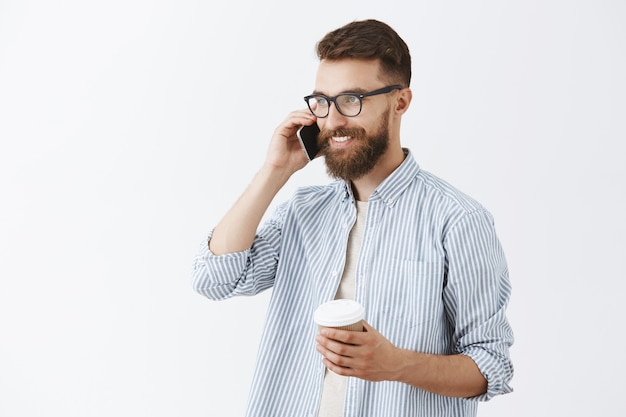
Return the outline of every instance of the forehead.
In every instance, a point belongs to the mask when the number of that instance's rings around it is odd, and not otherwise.
[[[343,92],[352,91],[357,92],[362,91],[368,91],[382,87],[382,81],[380,75],[380,64],[378,60],[367,60],[343,59],[339,60],[322,60],[319,65],[317,72],[314,91],[328,95],[335,95]]]

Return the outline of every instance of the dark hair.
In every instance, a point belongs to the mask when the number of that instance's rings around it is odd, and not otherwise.
[[[408,47],[396,31],[386,24],[376,20],[365,20],[352,22],[326,34],[317,44],[317,55],[320,60],[337,60],[345,58],[350,58],[368,60],[380,60],[382,70],[384,74],[390,76],[393,80],[408,88],[411,77],[411,59]]]

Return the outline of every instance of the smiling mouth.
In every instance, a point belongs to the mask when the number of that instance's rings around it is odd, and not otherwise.
[[[340,137],[334,137],[331,139],[335,142],[339,143],[343,143],[347,141],[352,138],[349,136],[342,136]]]

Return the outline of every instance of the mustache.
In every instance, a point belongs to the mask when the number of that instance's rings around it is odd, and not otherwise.
[[[366,136],[366,132],[364,128],[359,127],[357,128],[350,128],[328,129],[322,129],[318,135],[318,144],[323,147],[328,146],[328,141],[333,137],[339,137],[348,136],[354,138],[362,138]]]

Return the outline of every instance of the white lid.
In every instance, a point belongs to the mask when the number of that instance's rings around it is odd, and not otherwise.
[[[314,320],[318,325],[330,327],[336,327],[350,325],[364,319],[365,311],[363,307],[356,301],[347,299],[337,299],[323,304],[318,307],[314,314]]]

